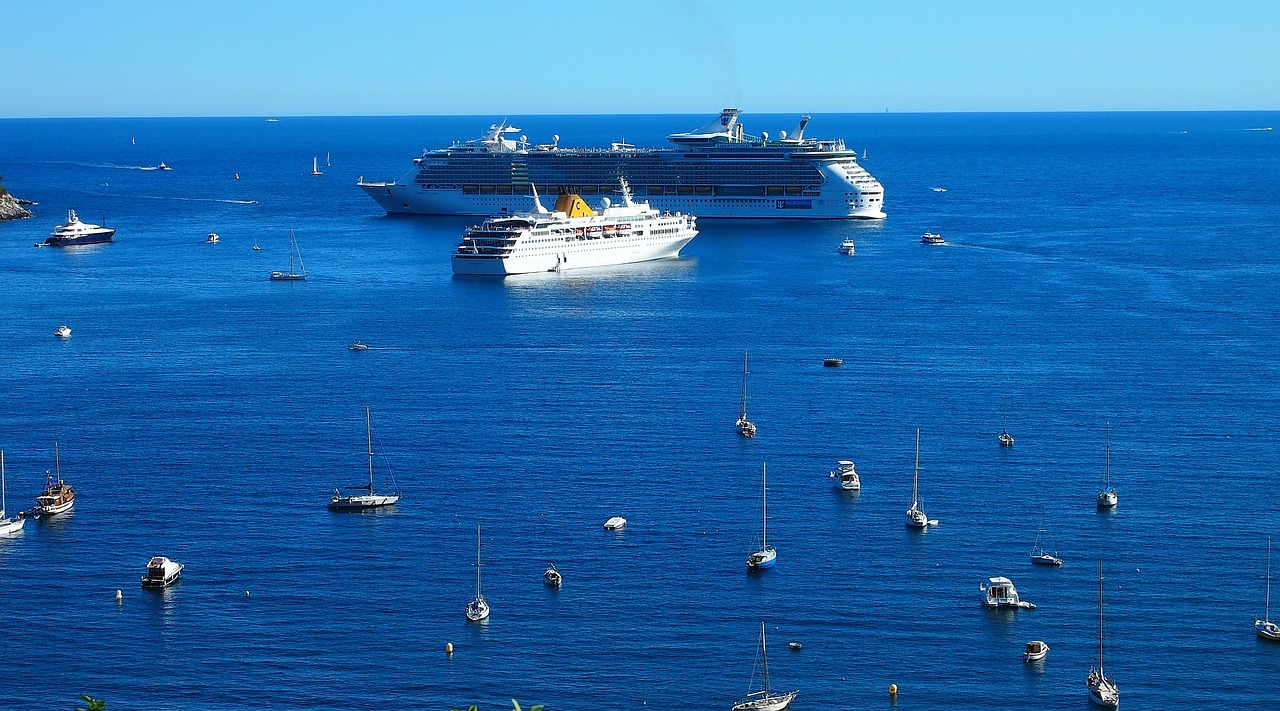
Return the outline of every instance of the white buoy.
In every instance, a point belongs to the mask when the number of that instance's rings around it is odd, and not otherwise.
[[[245,596],[248,597],[250,596],[250,591],[248,590],[245,591]]]
[[[118,588],[115,593],[115,598],[117,602],[121,602],[122,600],[122,591]]]
[[[452,643],[448,642],[445,646],[445,650],[447,655],[452,656],[454,649]]]

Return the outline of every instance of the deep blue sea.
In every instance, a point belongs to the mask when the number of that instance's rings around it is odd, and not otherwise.
[[[705,221],[679,261],[496,280],[453,278],[447,254],[470,218],[388,218],[354,183],[398,177],[422,149],[477,135],[497,117],[0,120],[0,171],[13,194],[39,202],[34,219],[0,223],[0,445],[6,457],[10,511],[29,509],[60,444],[62,473],[80,492],[73,514],[38,520],[0,544],[0,708],[71,709],[80,693],[105,698],[112,710],[509,708],[511,696],[555,710],[726,709],[749,689],[761,620],[766,621],[774,689],[800,689],[794,709],[1088,709],[1084,680],[1097,653],[1097,561],[1106,560],[1107,665],[1128,708],[1275,709],[1280,647],[1256,640],[1252,621],[1263,612],[1267,536],[1275,537],[1280,569],[1280,137],[1278,113],[815,115],[809,135],[844,138],[887,189],[883,223]],[[698,127],[708,116],[510,117],[535,142],[560,134],[561,145],[660,144],[665,133]],[[366,477],[364,407],[371,408],[380,489],[391,471],[405,496],[399,507],[373,514],[333,514],[324,507],[332,490]],[[114,244],[76,249],[34,249],[69,210],[119,229]],[[775,569],[749,575],[743,562],[760,535],[760,470],[769,463],[769,540],[780,552]],[[1039,609],[993,614],[980,605],[980,582],[1007,575]],[[923,508],[941,524],[921,535],[904,527],[918,427]],[[476,526],[482,524],[488,624],[467,624],[462,611],[474,592]],[[157,554],[188,565],[179,584],[161,593],[138,587],[148,558]],[[747,442],[735,432],[743,351],[750,351],[749,407],[760,436]],[[294,228],[310,279],[270,284],[267,272],[287,266],[288,229]],[[844,458],[856,460],[864,490],[853,496],[836,491],[826,472]],[[1097,511],[1108,422],[1117,509]],[[1067,561],[1060,570],[1032,567],[1027,556],[1043,520],[1043,542]],[[791,130],[797,117],[745,115],[748,132]],[[1022,663],[1023,643],[1038,638],[1053,648],[1043,666]],[[559,592],[542,584],[548,561],[566,577]],[[947,246],[919,245],[924,229],[942,232]],[[614,514],[630,520],[620,534],[600,528]],[[349,352],[354,339],[397,350]],[[1018,438],[1012,450],[996,445],[1004,426]],[[846,236],[857,241],[855,257],[836,254]],[[312,178],[311,158],[333,162]]]

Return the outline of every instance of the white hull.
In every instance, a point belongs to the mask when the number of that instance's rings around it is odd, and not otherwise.
[[[334,497],[331,501],[329,508],[337,510],[372,508],[396,504],[400,499],[400,495],[358,495],[347,497]]]
[[[25,522],[25,518],[18,518],[10,519],[0,518],[0,535],[12,535],[18,533],[23,529]]]
[[[36,512],[43,515],[52,515],[65,512],[73,508],[74,504],[74,499],[59,504],[44,506],[46,505],[38,505],[34,508]]]
[[[798,690],[786,694],[772,695],[756,698],[745,699],[737,703],[732,707],[733,711],[782,711],[788,708],[790,704],[798,694]]]
[[[550,244],[543,246],[531,246],[521,249],[523,253],[497,256],[489,255],[453,253],[452,266],[454,274],[471,275],[506,275],[556,271],[618,265],[679,257],[681,249],[696,236],[696,231],[691,230],[674,240],[643,236],[621,236],[577,241],[571,244]]]
[[[697,215],[702,218],[839,219],[884,219],[887,215],[876,205],[859,206],[850,203],[845,194],[851,187],[848,183],[831,181],[815,196],[802,197],[736,197],[651,195],[646,197],[655,209]],[[464,194],[459,188],[443,189],[423,189],[412,181],[415,173],[409,173],[401,182],[387,183],[379,182],[358,184],[389,214],[450,215],[490,216],[504,212],[514,213],[528,209],[529,198],[525,195],[498,195]]]

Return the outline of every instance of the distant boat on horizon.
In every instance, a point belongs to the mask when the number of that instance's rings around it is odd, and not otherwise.
[[[313,167],[310,175],[315,176],[319,176],[324,174],[318,170],[318,156],[313,156]]]

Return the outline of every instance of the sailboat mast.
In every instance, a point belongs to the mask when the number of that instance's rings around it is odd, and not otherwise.
[[[1103,670],[1103,639],[1104,635],[1103,626],[1103,563],[1100,558],[1099,565],[1099,659],[1098,663],[1099,673],[1101,677],[1105,678],[1105,674]]]
[[[5,489],[4,460],[3,450],[0,450],[0,517],[4,517],[7,508],[6,493]]]
[[[744,365],[741,389],[741,406],[740,404],[741,419],[745,420],[747,415],[746,404],[746,393],[748,369],[747,356],[747,352],[744,350]]]
[[[1271,540],[1269,536],[1268,538],[1267,570],[1266,583],[1266,597],[1264,617],[1264,621],[1270,621],[1269,612],[1270,587],[1271,575]],[[0,464],[2,464],[2,453],[0,453]]]
[[[371,496],[373,493],[373,465],[372,467],[373,454],[371,442],[371,422],[370,409],[366,406],[366,427],[367,433],[368,455],[369,490]]]
[[[477,563],[476,567],[477,577],[476,593],[478,599],[481,594],[481,528],[479,524],[477,526]]]
[[[762,620],[761,627],[761,644],[763,659],[763,680],[764,698],[769,698],[769,686],[767,656],[767,646],[765,628],[765,624]]]
[[[1105,459],[1106,466],[1105,469],[1105,484],[1106,488],[1110,487],[1109,481],[1110,469],[1110,451],[1109,446],[1110,428],[1110,424],[1108,421],[1106,430]]]
[[[55,473],[57,477],[58,482],[61,483],[60,466],[60,460],[58,444],[57,440],[55,440]]]
[[[915,508],[918,506],[918,481],[919,459],[920,430],[918,427],[917,431],[914,474],[913,487],[913,500],[912,507]]]
[[[762,548],[767,549],[767,461],[763,463],[762,482],[762,532],[763,544]]]
[[[295,240],[294,233],[292,228],[290,228],[290,267],[289,271],[290,275],[295,274],[293,263],[294,265],[293,255],[294,257]]]

